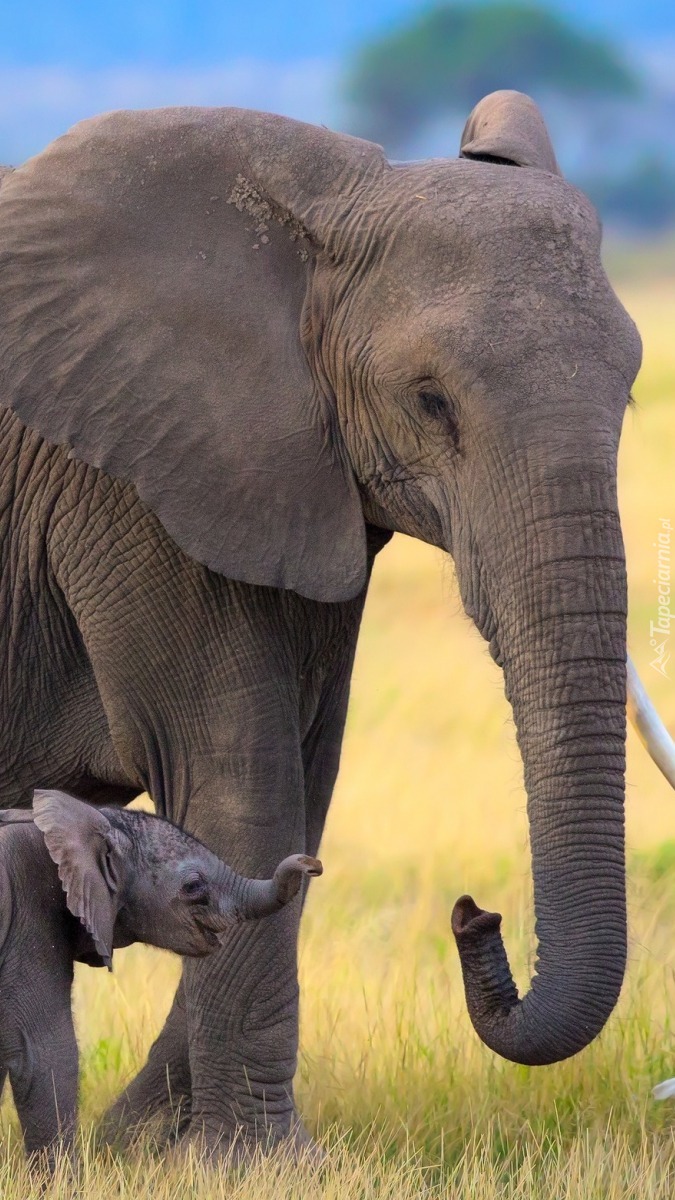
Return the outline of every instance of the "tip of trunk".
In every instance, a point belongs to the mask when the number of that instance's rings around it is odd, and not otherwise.
[[[481,910],[470,895],[464,895],[457,900],[452,913],[451,922],[460,957],[469,1014],[477,1033],[492,1049],[499,1049],[491,1042],[491,1031],[496,1022],[503,1019],[518,1003],[518,992],[512,976],[500,931],[502,914]]]
[[[291,901],[299,892],[304,879],[319,876],[323,873],[323,866],[319,860],[304,854],[295,854],[284,859],[277,867],[272,878],[267,880],[247,879],[240,879],[240,892],[236,907],[239,919],[258,919],[275,914]]]
[[[469,895],[463,895],[455,904],[452,915],[452,928],[459,952],[469,1016],[478,1035],[487,1046],[509,1061],[530,1066],[548,1065],[572,1056],[589,1044],[601,1030],[613,1008],[619,993],[625,965],[625,957],[617,964],[615,986],[601,1001],[586,1006],[584,1020],[577,1020],[578,996],[571,997],[565,1006],[562,981],[552,988],[536,975],[531,990],[523,999],[519,998],[500,931],[502,915],[482,910]],[[554,1004],[547,992],[555,991]]]
[[[305,854],[296,854],[288,857],[281,862],[275,872],[273,882],[276,889],[279,906],[286,905],[299,891],[304,877],[318,877],[323,873],[323,867],[321,861]]]
[[[467,946],[473,944],[477,939],[482,940],[489,931],[494,931],[500,929],[502,917],[500,913],[493,913],[480,909],[471,896],[463,895],[456,901],[451,918],[452,929],[459,946]]]

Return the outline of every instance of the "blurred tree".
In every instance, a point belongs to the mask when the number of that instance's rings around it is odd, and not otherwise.
[[[595,177],[584,181],[584,189],[602,213],[606,221],[628,225],[644,232],[659,232],[675,225],[675,167],[656,155],[648,155],[639,160],[626,173],[614,178]]]
[[[357,54],[346,81],[347,98],[353,107],[355,131],[397,151],[409,146],[425,124],[449,112],[467,113],[485,93],[504,87],[574,99],[627,98],[639,93],[639,82],[619,52],[606,39],[583,32],[555,12],[531,4],[498,2],[482,4],[443,4],[427,10],[405,26],[370,43]]]

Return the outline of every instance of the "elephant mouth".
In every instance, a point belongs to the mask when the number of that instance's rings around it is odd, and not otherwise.
[[[215,930],[208,925],[198,920],[196,923],[199,935],[201,946],[196,952],[196,956],[208,955],[214,950],[223,945],[225,930]]]

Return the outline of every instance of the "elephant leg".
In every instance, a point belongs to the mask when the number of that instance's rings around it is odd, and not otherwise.
[[[166,1023],[151,1049],[147,1062],[106,1115],[103,1131],[107,1141],[125,1137],[149,1123],[157,1139],[169,1141],[187,1131],[192,1119],[192,1089],[184,977],[179,987]],[[304,782],[304,850],[316,855],[337,773],[348,699],[351,659],[341,663],[324,683],[314,716],[302,742],[302,762]],[[276,1101],[289,1109],[276,1128],[283,1130],[292,1122],[293,1136],[301,1148],[311,1143],[294,1112],[290,1082],[297,1052],[296,1016],[297,990],[294,953],[297,936],[297,914],[293,915],[289,932],[281,934],[277,926],[270,930],[271,954],[282,959],[287,976],[288,1010],[284,1019],[258,1039],[260,1051],[266,1042],[273,1042],[275,1059],[281,1042],[287,1041],[287,1066],[276,1065],[272,1090],[281,1098]],[[252,1038],[245,1011],[241,1015],[244,1032],[240,1038],[233,1036],[231,1014],[227,1014],[229,1064],[227,1070],[246,1076],[247,1044]],[[196,806],[208,815],[208,828],[195,829],[231,863],[235,839],[223,832],[221,847],[207,798],[201,795],[197,805],[189,804],[191,828]],[[254,1113],[255,1099],[245,1083],[246,1100],[236,1121],[230,1112],[227,1125],[253,1126],[256,1136],[264,1128]],[[301,829],[297,837],[282,843],[277,853],[281,858],[287,849],[303,849]],[[218,997],[221,973],[228,974],[227,959],[214,975],[213,985],[193,984],[212,988]],[[201,1123],[211,1128],[212,1138],[221,1131],[221,1119],[205,1121]],[[200,1029],[194,1036],[221,1041],[217,1028],[210,1034]],[[266,1083],[265,1112],[270,1112],[270,1080]],[[237,972],[245,968],[239,963],[240,945],[230,951],[237,961]],[[256,1001],[252,1001],[251,1032],[256,1028]],[[258,1017],[267,1028],[269,1016],[261,1011]],[[266,788],[263,784],[258,801],[262,806]],[[204,1101],[209,1104],[209,1089],[205,1082]],[[256,957],[260,952],[252,947],[246,953]],[[192,1132],[200,1119],[198,1106]],[[225,797],[232,785],[223,784]],[[255,984],[252,978],[248,987],[254,991]],[[260,956],[264,963],[268,949]],[[244,1008],[242,996],[238,1010]]]
[[[206,1144],[207,1149],[226,1148],[235,1140],[240,1147],[275,1144],[294,1135],[298,1125],[293,1094],[298,1042],[297,938],[301,906],[300,897],[277,914],[258,922],[245,922],[232,928],[220,952],[204,960],[185,960],[184,982],[192,1092],[192,1108],[189,1135]],[[232,758],[220,777],[209,763],[210,780],[192,796],[188,806],[188,827],[240,872],[252,876],[268,876],[283,856],[305,850],[305,820],[302,758],[295,728],[268,739],[265,750],[256,737],[256,754],[248,760]]]
[[[146,1064],[123,1092],[104,1118],[102,1132],[107,1143],[125,1139],[144,1128],[151,1127],[159,1143],[170,1141],[181,1135],[188,1127],[191,1114],[191,1086],[184,990],[181,980],[165,1025],[151,1048]]]
[[[78,1052],[69,1005],[67,1010],[41,1014],[40,1025],[23,1032],[23,1049],[10,1063],[9,1073],[13,1096],[23,1133],[27,1154],[52,1170],[59,1152],[71,1154],[76,1123],[78,1080]]]
[[[235,928],[223,952],[204,961],[185,962],[184,976],[192,1088],[191,1137],[204,1138],[208,1147],[229,1147],[236,1136],[242,1145],[287,1143],[295,1153],[320,1158],[296,1111],[293,1089],[298,1047],[297,940],[304,893],[274,917]],[[353,622],[351,654],[338,656],[332,668],[306,680],[306,691],[300,706],[301,744],[289,715],[285,733],[264,741],[283,749],[275,754],[260,751],[260,738],[255,738],[256,758],[234,766],[236,777],[222,786],[221,797],[237,790],[236,806],[214,803],[213,782],[193,797],[188,807],[190,827],[222,856],[244,874],[265,875],[283,856],[296,851],[317,852],[337,773],[349,695],[349,685],[358,623]]]
[[[165,1027],[153,1047],[147,1064],[110,1111],[103,1126],[106,1136],[119,1136],[145,1122],[160,1122],[166,1134],[181,1132],[189,1118],[188,1137],[204,1141],[209,1148],[226,1147],[235,1139],[242,1144],[275,1143],[290,1136],[297,1125],[293,1099],[298,1029],[297,938],[301,904],[299,898],[277,914],[259,922],[245,922],[232,928],[221,950],[205,960],[184,960],[183,979]],[[250,876],[268,877],[283,857],[306,848],[302,758],[295,714],[287,712],[282,731],[275,730],[269,706],[261,702],[258,710],[267,727],[255,731],[256,717],[252,716],[238,750],[207,757],[191,767],[192,790],[187,799],[185,825],[234,868]]]

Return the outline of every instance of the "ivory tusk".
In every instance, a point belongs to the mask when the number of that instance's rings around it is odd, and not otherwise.
[[[628,682],[628,695],[627,708],[629,717],[651,757],[673,788],[675,788],[675,744],[651,702],[642,684],[630,657],[627,664]]]

